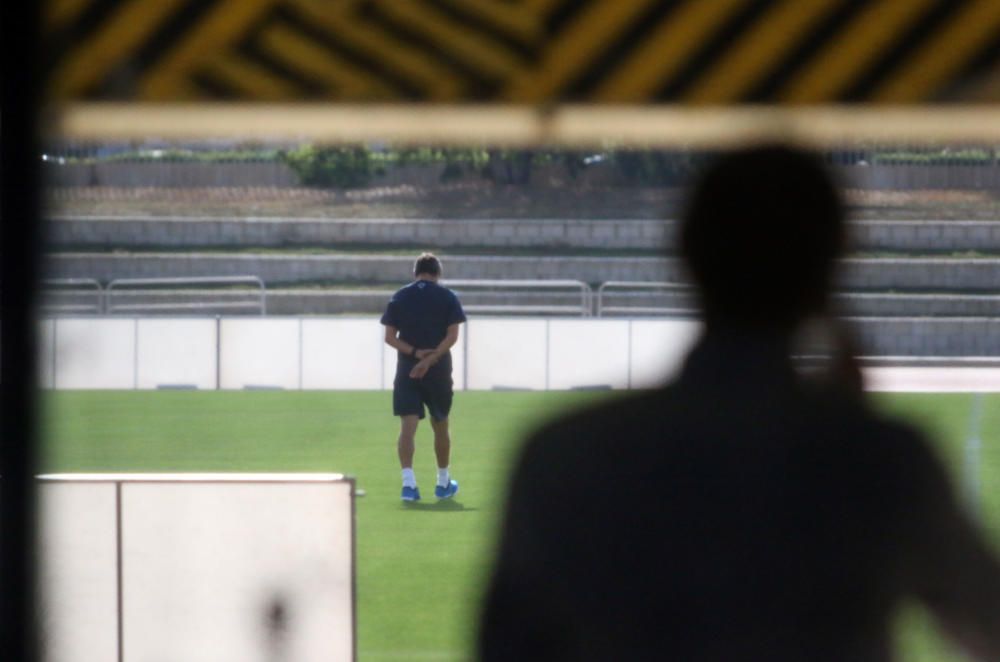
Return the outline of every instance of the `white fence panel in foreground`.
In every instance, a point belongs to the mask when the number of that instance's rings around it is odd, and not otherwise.
[[[84,482],[42,481],[38,493],[39,521],[41,608],[40,626],[44,635],[44,661],[49,662],[106,662],[118,659],[118,574],[116,506],[118,489],[114,482]]]
[[[213,662],[280,659],[306,661],[355,659],[354,482],[337,474],[219,475],[44,475],[40,480],[43,631],[47,662],[113,660],[178,660]]]

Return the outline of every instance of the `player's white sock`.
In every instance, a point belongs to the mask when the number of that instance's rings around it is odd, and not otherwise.
[[[444,487],[449,486],[450,478],[449,470],[446,466],[445,468],[439,468],[438,470],[437,485]]]
[[[402,469],[402,479],[404,487],[416,487],[417,485],[414,472],[412,468]]]

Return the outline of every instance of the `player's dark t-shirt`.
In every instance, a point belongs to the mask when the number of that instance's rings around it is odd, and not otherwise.
[[[431,281],[416,280],[398,291],[393,295],[381,320],[381,324],[395,327],[399,332],[399,338],[420,349],[433,349],[446,337],[448,326],[466,321],[466,317],[457,296],[450,290]],[[450,374],[451,370],[450,352],[432,367],[432,371]],[[399,353],[398,369],[408,371],[417,362],[414,358]]]

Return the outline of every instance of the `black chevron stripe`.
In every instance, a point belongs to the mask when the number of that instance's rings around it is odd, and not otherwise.
[[[997,77],[997,67],[1000,60],[1000,27],[997,27],[991,37],[979,51],[974,55],[970,59],[950,83],[946,83],[943,88],[937,91],[935,96],[939,99],[952,99],[967,92],[962,83],[979,81],[985,76]]]
[[[878,85],[896,68],[903,65],[926,40],[932,37],[948,20],[968,4],[967,0],[938,0],[905,32],[897,35],[892,46],[884,50],[881,54],[844,92],[839,101],[848,102],[860,102],[868,99]]]
[[[45,44],[41,50],[43,71],[47,73],[52,71],[58,63],[73,55],[72,51],[82,45],[92,33],[96,32],[121,4],[120,0],[91,0],[88,6],[71,22],[62,28],[45,36],[44,40]]]
[[[442,70],[450,71],[459,75],[467,86],[466,94],[473,98],[486,98],[496,94],[502,82],[489,74],[454,56],[442,48],[440,44],[396,18],[383,12],[380,5],[365,2],[358,15],[397,39],[410,45],[431,57]]]
[[[687,0],[671,0],[663,2],[655,3],[635,19],[631,25],[612,43],[607,44],[603,54],[564,89],[560,97],[569,100],[586,100],[596,86],[604,80],[613,76],[616,70],[622,65],[623,61],[635,48],[644,44],[649,33],[653,31],[679,7]]]
[[[854,20],[860,12],[869,5],[868,0],[852,0],[837,9],[800,40],[797,46],[788,53],[775,68],[756,85],[747,92],[744,101],[752,103],[763,103],[774,100],[775,95],[832,40],[837,38],[844,27]]]
[[[432,7],[438,12],[447,16],[466,27],[471,31],[487,35],[493,41],[502,45],[526,59],[532,59],[536,56],[539,49],[539,44],[530,43],[507,31],[502,27],[484,20],[482,16],[474,12],[461,3],[452,3],[441,0],[424,0],[425,4]]]
[[[602,0],[569,0],[571,1],[562,3],[545,19],[545,32],[548,37],[558,34],[579,15],[585,13],[589,8],[588,6]]]
[[[274,16],[268,16],[266,20],[258,22],[252,31],[248,31],[235,49],[245,61],[252,63],[299,88],[303,99],[319,99],[327,96],[328,89],[325,83],[318,81],[308,74],[295,70],[282,61],[276,58],[260,45],[259,36],[262,28],[273,20]]]
[[[205,98],[218,101],[240,101],[245,100],[244,94],[226,83],[214,77],[210,74],[203,71],[192,73],[188,80],[205,93],[204,94]]]
[[[128,92],[127,96],[133,96],[135,92],[120,89],[121,81],[129,81],[133,83],[148,70],[156,65],[157,61],[169,52],[174,45],[188,34],[218,2],[218,0],[188,0],[177,11],[159,25],[152,35],[128,58],[116,68],[108,72],[108,75],[89,96],[95,95],[105,98],[123,96],[123,92]]]
[[[266,48],[254,36],[241,50],[257,63],[265,67],[277,75],[292,80],[309,92],[311,96],[318,98],[327,97],[336,92],[331,86],[329,82],[315,77],[308,72],[300,71],[276,56],[272,51]],[[303,30],[298,30],[299,34],[307,39],[316,46],[335,53],[328,45],[331,40],[321,33],[317,35],[308,34]],[[389,87],[394,87],[391,82],[369,71],[371,79],[377,79],[383,84]],[[283,21],[284,26],[295,28],[286,21]],[[402,96],[396,91],[395,97]]]
[[[419,100],[427,96],[425,90],[381,60],[373,58],[363,51],[355,49],[330,35],[314,23],[304,18],[289,6],[278,6],[275,13],[275,18],[282,21],[290,28],[308,38],[333,54],[370,73],[387,85],[398,91],[401,98],[412,100]]]
[[[773,5],[773,0],[755,0],[740,11],[734,12],[724,26],[720,29],[695,52],[688,62],[672,79],[664,81],[652,98],[657,101],[676,101],[713,63],[719,59],[738,36],[756,22]]]

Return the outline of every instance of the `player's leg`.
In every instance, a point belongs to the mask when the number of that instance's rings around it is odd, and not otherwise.
[[[439,498],[451,498],[458,490],[458,482],[450,478],[450,457],[451,443],[449,427],[449,416],[453,398],[452,381],[449,374],[438,379],[425,379],[423,383],[422,394],[431,416],[431,423],[434,434],[434,445],[438,468],[438,478],[435,490],[435,496]]]
[[[420,419],[418,415],[410,414],[400,416],[401,427],[397,445],[398,456],[401,468],[402,480],[402,486],[401,497],[403,501],[418,501],[420,496],[413,468],[413,460],[415,452],[415,433]]]
[[[431,423],[434,435],[434,448],[439,470],[439,477],[438,484],[447,485],[447,474],[450,461],[450,453],[451,443],[449,429],[448,419],[436,420],[432,416]],[[444,473],[444,479],[442,482],[442,470]]]
[[[401,424],[397,447],[401,470],[412,469],[415,450],[415,433],[417,429],[419,421],[419,415],[401,415],[400,420]]]
[[[413,460],[415,452],[415,434],[419,421],[424,415],[424,408],[418,387],[408,376],[397,376],[394,384],[393,399],[393,411],[395,415],[400,417],[400,432],[397,444],[397,450],[401,469],[403,485],[401,494],[401,498],[405,501],[415,501],[420,499],[419,491],[413,469]]]

